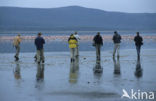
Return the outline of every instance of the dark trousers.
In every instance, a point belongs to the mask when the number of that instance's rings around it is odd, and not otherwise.
[[[136,48],[137,52],[137,56],[140,57],[140,55],[141,45],[137,45]]]

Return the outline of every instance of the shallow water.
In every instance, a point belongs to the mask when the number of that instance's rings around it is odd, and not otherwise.
[[[45,64],[38,66],[34,61],[33,57],[35,53],[20,53],[20,62],[14,62],[13,58],[14,54],[10,53],[6,53],[0,54],[0,79],[1,83],[0,88],[0,97],[1,101],[8,101],[12,100],[21,101],[50,101],[48,100],[60,101],[64,100],[71,101],[114,101],[114,100],[119,101],[123,101],[128,100],[127,98],[121,99],[122,89],[126,89],[129,93],[130,89],[145,91],[152,91],[156,93],[156,79],[155,81],[156,73],[155,63],[156,55],[156,50],[148,50],[144,49],[142,51],[140,63],[142,71],[141,70],[142,75],[136,75],[136,65],[137,67],[136,50],[121,50],[121,55],[118,62],[116,58],[116,65],[113,61],[112,56],[112,51],[103,51],[101,55],[102,55],[101,65],[103,68],[103,74],[94,74],[93,69],[95,65],[95,52],[80,52],[80,56],[79,63],[77,69],[73,70],[72,64],[70,64],[70,54],[67,52],[45,52],[45,60],[46,58]],[[118,64],[120,73],[114,73],[115,69]]]

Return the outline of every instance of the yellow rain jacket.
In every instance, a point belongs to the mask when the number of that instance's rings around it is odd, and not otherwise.
[[[16,36],[13,41],[13,45],[16,46],[18,46],[20,44],[21,40],[22,39],[18,36]]]
[[[77,46],[77,40],[73,35],[71,36],[70,37],[68,41],[69,45],[69,48],[76,48]]]

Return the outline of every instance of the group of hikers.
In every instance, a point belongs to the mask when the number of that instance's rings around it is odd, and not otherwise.
[[[79,44],[80,38],[77,32],[76,31],[73,35],[72,33],[68,39],[68,42],[70,50],[71,56],[70,54],[71,58],[71,62],[74,62],[75,60],[75,58],[79,57]],[[43,63],[45,62],[44,55],[44,48],[45,40],[42,36],[42,34],[43,33],[39,32],[37,37],[35,39],[34,43],[36,47],[36,53],[35,57],[38,64]],[[100,60],[100,52],[101,48],[103,45],[103,39],[101,35],[100,36],[100,32],[97,32],[97,35],[94,36],[93,41],[93,45],[96,49],[96,58],[99,62]],[[112,39],[114,43],[114,50],[112,55],[113,55],[114,58],[115,56],[116,52],[117,53],[117,57],[121,56],[120,55],[119,52],[121,40],[122,38],[118,32],[116,31],[114,31],[114,35],[113,35]],[[13,45],[15,46],[16,52],[15,56],[14,56],[16,61],[20,60],[19,59],[20,46],[21,40],[20,34],[19,34],[14,38]],[[143,39],[139,34],[139,32],[137,32],[135,38],[134,36],[134,41],[136,46],[137,54],[138,58],[140,58],[140,51],[141,47],[143,44]]]

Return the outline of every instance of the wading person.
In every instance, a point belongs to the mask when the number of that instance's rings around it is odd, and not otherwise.
[[[76,53],[77,43],[77,39],[73,36],[75,35],[71,34],[68,40],[69,46],[71,53],[71,62],[74,62],[75,61]]]
[[[39,33],[38,34],[38,35],[36,39],[35,38],[35,43],[37,51],[37,59],[38,65],[40,62],[44,63],[44,51],[43,46],[45,43],[45,41],[43,37],[40,36],[43,34]]]
[[[14,38],[13,43],[13,44],[16,50],[16,52],[15,56],[14,56],[16,61],[20,60],[19,59],[20,46],[21,40],[20,34],[19,34]]]
[[[74,34],[74,36],[77,40],[77,44],[76,51],[76,57],[80,56],[79,55],[79,44],[80,38],[78,34],[77,33],[76,31]]]
[[[139,34],[139,32],[135,33],[137,34],[134,38],[135,43],[137,52],[138,60],[140,57],[140,53],[141,47],[143,44],[143,39]]]
[[[117,55],[119,58],[119,52],[121,40],[121,36],[116,32],[118,31],[115,31],[112,39],[114,43],[114,47],[113,56],[114,57],[117,50]]]
[[[97,35],[94,36],[93,41],[93,46],[95,46],[96,50],[96,61],[99,61],[100,63],[100,57],[101,59],[100,55],[101,47],[103,44],[103,40],[100,34],[100,32],[98,32]]]

